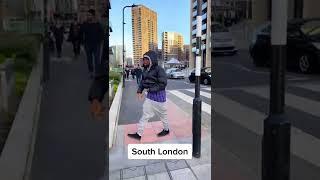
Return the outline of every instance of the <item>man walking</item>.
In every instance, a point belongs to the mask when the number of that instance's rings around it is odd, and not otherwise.
[[[137,91],[137,95],[139,100],[143,100],[143,91],[146,89],[148,93],[146,98],[143,104],[143,114],[138,124],[138,131],[133,134],[128,134],[128,136],[138,140],[140,140],[144,130],[144,126],[149,120],[151,118],[156,114],[160,117],[164,127],[162,131],[158,135],[159,137],[169,134],[169,128],[167,116],[166,101],[166,93],[165,89],[167,84],[167,78],[164,69],[157,65],[157,55],[155,51],[149,51],[143,55],[143,67],[144,69],[141,82]]]
[[[81,41],[80,28],[80,24],[77,23],[77,21],[75,21],[70,28],[69,36],[68,40],[72,43],[73,46],[74,56],[76,60],[80,54],[80,49],[81,51],[80,47]]]
[[[55,39],[56,46],[57,52],[57,57],[60,58],[61,58],[62,46],[64,38],[64,31],[65,31],[63,26],[60,20],[58,20],[56,26],[53,27],[53,32]]]
[[[141,69],[139,64],[138,64],[135,70],[136,80],[138,85],[139,85],[141,80],[142,74],[142,69]]]
[[[135,68],[133,68],[132,67],[131,72],[132,79],[135,79]]]
[[[91,9],[88,12],[87,22],[85,22],[82,26],[80,30],[81,37],[83,38],[83,41],[87,57],[87,64],[91,79],[92,78],[96,75],[96,69],[100,64],[100,53],[101,45],[103,41],[103,30],[102,26],[97,20],[95,14],[95,10]]]
[[[130,71],[128,67],[127,66],[125,70],[126,74],[126,79],[130,79],[129,78]]]

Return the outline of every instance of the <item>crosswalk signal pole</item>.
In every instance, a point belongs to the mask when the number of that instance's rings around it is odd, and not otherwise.
[[[284,110],[285,104],[285,79],[286,65],[287,21],[287,10],[288,0],[272,0],[271,44],[272,46],[272,66],[271,73],[270,96],[270,108],[269,117],[264,122],[264,130],[262,146],[262,180],[290,180],[290,132],[291,128],[290,121],[286,118]]]
[[[202,55],[201,49],[201,45],[202,25],[202,0],[197,0],[197,16],[196,20],[197,22],[196,43],[196,61],[195,78],[196,76],[195,83],[195,97],[193,101],[193,119],[192,123],[193,141],[193,157],[200,158],[201,152],[201,107],[200,88],[201,63],[201,53]]]

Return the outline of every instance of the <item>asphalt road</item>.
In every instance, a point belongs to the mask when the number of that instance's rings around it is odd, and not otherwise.
[[[239,51],[238,55],[230,56],[215,56],[213,60],[215,65],[214,72],[214,82],[215,80],[214,87],[217,88],[227,88],[239,86],[262,85],[268,85],[270,82],[270,76],[269,69],[265,67],[255,67],[253,64],[248,51]],[[293,70],[288,70],[286,74],[286,78],[288,82],[301,81],[320,81],[320,77],[319,73],[311,74],[307,75],[299,73]]]
[[[214,122],[214,142],[226,149],[241,161],[243,166],[248,167],[250,171],[259,177],[261,173],[261,142],[263,131],[263,120],[267,117],[269,110],[269,82],[270,75],[267,68],[260,68],[254,67],[247,51],[240,51],[237,55],[233,56],[214,57],[214,103],[213,107],[215,112],[213,116]],[[320,74],[316,74],[306,75],[291,71],[286,72],[286,106],[285,111],[292,124],[291,153],[291,180],[306,179],[320,179],[320,157],[319,153],[320,147],[320,112]]]

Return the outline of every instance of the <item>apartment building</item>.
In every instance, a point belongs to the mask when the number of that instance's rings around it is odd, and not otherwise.
[[[172,58],[179,59],[177,60],[182,61],[183,59],[183,49],[184,41],[183,37],[180,33],[174,32],[163,32],[162,35],[162,44],[163,54],[162,52],[163,58],[161,58],[165,61],[167,61],[171,59]]]
[[[189,65],[190,55],[190,45],[183,45],[183,56],[182,60],[184,65],[187,66]]]
[[[158,51],[156,50],[158,50],[157,21],[157,13],[154,11],[146,7],[147,6],[139,5],[141,6],[133,7],[132,10],[132,24],[133,46],[133,54],[134,64],[138,64],[144,53],[150,50]]]
[[[212,19],[211,12],[211,0],[203,0],[202,3],[202,39],[202,47],[201,45],[202,53],[202,59],[201,66],[204,67],[210,67],[211,65],[211,17]],[[196,27],[197,21],[196,22],[197,12],[197,1],[195,0],[190,0],[191,5],[190,10],[190,20],[191,18],[190,27],[191,31],[190,32],[190,48],[191,46],[190,56],[189,67],[195,67],[196,47],[196,31],[197,31]]]

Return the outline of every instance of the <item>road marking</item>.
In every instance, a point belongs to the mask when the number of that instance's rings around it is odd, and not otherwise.
[[[295,86],[307,89],[312,91],[319,92],[320,92],[320,84],[299,84],[295,85]]]
[[[211,94],[206,92],[200,91],[200,95],[205,97],[211,99]],[[195,90],[193,89],[185,89],[190,92],[195,93]]]
[[[183,81],[183,83],[190,85],[194,85],[194,83],[190,83],[190,82]],[[207,88],[209,86],[201,85],[200,84],[200,88]]]
[[[193,99],[192,97],[180,92],[176,90],[170,90],[172,91],[168,91],[172,94],[176,96],[186,102],[190,104],[193,104]],[[208,104],[204,102],[202,102],[202,111],[203,111],[209,114],[210,116],[211,114],[211,106]]]
[[[211,87],[207,87],[205,88],[201,88],[205,90],[211,91]]]
[[[242,65],[238,64],[223,62],[217,62],[215,63],[221,64],[230,65],[238,68],[245,71],[250,72],[256,73],[259,74],[269,74],[269,72],[261,71],[256,71],[248,68]]]
[[[216,113],[221,114],[226,117],[230,119],[252,131],[257,134],[262,135],[263,131],[263,123],[262,123],[266,116],[266,115],[259,112],[255,110],[253,110],[235,101],[229,99],[221,95],[215,93],[214,97],[215,101],[214,101],[216,105],[214,107]],[[250,117],[249,119],[249,115],[250,113]],[[259,120],[261,121],[256,121]]]
[[[297,96],[293,94],[289,93],[285,93],[285,97],[286,105],[302,111],[313,115],[319,117],[320,117],[320,113],[319,109],[320,105],[320,102],[309,99],[303,97]],[[268,99],[269,99],[269,89],[267,88],[244,88],[243,91]]]
[[[216,104],[215,109],[216,113],[222,114],[224,116],[230,119],[236,123],[239,124],[249,130],[250,130],[259,135],[263,135],[263,122],[267,115],[259,112],[223,96],[216,94],[215,97],[215,102]],[[291,130],[291,152],[295,155],[319,167],[320,167],[320,156],[316,156],[320,151],[320,140],[309,134],[302,131],[302,130],[292,127]]]
[[[296,77],[292,77],[294,78],[288,78],[289,81],[301,81],[310,80],[310,78]]]

